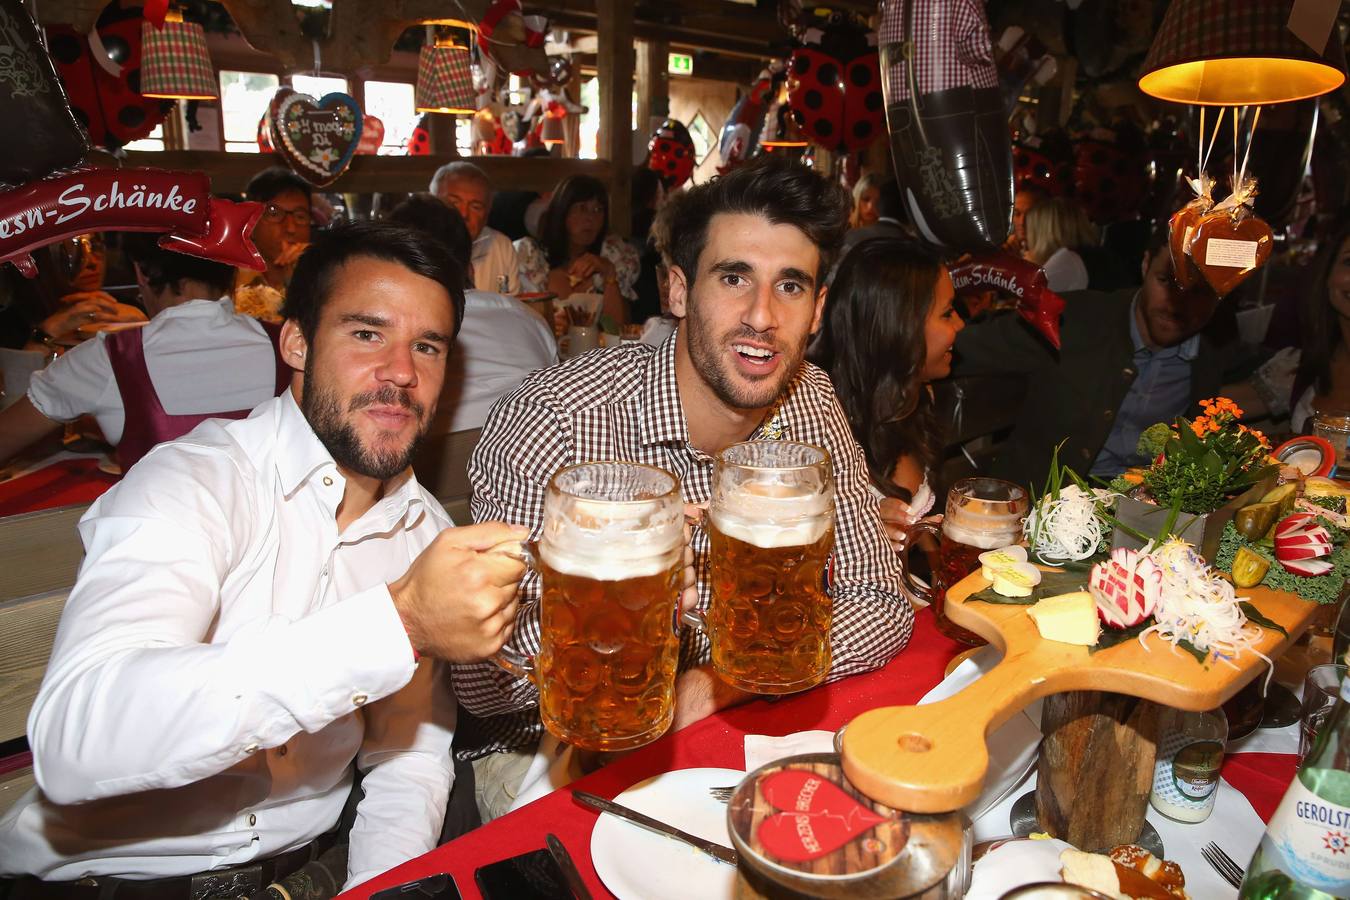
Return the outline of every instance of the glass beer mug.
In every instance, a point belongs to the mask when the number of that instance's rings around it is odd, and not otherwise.
[[[910,527],[901,559],[906,586],[911,593],[932,606],[939,631],[954,640],[974,646],[986,643],[979,636],[951,622],[945,615],[945,592],[980,567],[978,557],[982,552],[1019,543],[1023,536],[1023,521],[1028,513],[1028,494],[1023,488],[1011,482],[985,477],[960,479],[949,491],[944,517],[940,526],[930,521],[921,521]],[[932,574],[934,583],[931,588],[911,576],[909,555],[916,538],[925,532],[938,539],[938,551]]]
[[[586,749],[608,751],[639,747],[661,736],[672,722],[679,640],[676,623],[683,580],[683,507],[677,478],[659,468],[626,462],[593,462],[566,467],[553,476],[545,497],[542,532],[530,562],[541,578],[539,655],[533,661],[504,648],[495,660],[514,675],[532,678],[539,687],[541,719],[548,731],[564,742]]]
[[[781,694],[803,690],[821,682],[829,670],[832,602],[825,585],[825,568],[834,543],[834,488],[829,454],[821,448],[786,440],[738,443],[723,450],[716,458],[712,496],[707,516],[710,545],[711,602],[705,617],[690,612],[685,620],[705,631],[711,643],[713,668],[724,681],[743,690],[761,694]]]

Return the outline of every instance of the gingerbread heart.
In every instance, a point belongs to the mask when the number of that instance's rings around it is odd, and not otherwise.
[[[801,862],[814,860],[832,853],[888,819],[846,792],[836,784],[813,772],[797,770],[782,770],[760,778],[758,788],[765,801],[782,812],[773,813],[762,820],[757,831],[758,842],[764,851],[785,862]]]
[[[330,93],[316,101],[313,97],[288,89],[280,89],[274,96],[269,107],[268,125],[273,148],[284,158],[291,169],[315,186],[324,187],[337,180],[347,168],[359,145],[363,120],[360,108],[352,97],[343,93]]]
[[[1200,208],[1193,204],[1188,204],[1170,217],[1169,245],[1173,262],[1174,276],[1177,282],[1184,290],[1188,290],[1200,283],[1200,275],[1189,256],[1185,251],[1186,242],[1198,225],[1202,214]]]
[[[1269,225],[1261,218],[1251,214],[1237,222],[1228,211],[1214,211],[1201,217],[1191,243],[1191,257],[1197,268],[1219,297],[1223,297],[1267,262],[1273,246],[1273,236]]]

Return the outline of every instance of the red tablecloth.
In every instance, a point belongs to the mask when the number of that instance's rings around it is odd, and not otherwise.
[[[7,516],[70,505],[90,503],[118,481],[120,477],[107,474],[98,468],[98,460],[89,458],[63,460],[26,475],[0,483],[0,516]]]
[[[719,713],[675,734],[670,734],[575,783],[577,788],[611,798],[641,780],[666,771],[697,767],[743,768],[746,734],[784,735],[810,729],[834,730],[864,711],[884,705],[913,704],[943,678],[947,662],[964,647],[938,634],[928,610],[917,616],[914,635],[907,649],[881,670],[844,680],[775,702],[757,701]],[[610,897],[591,864],[590,838],[598,813],[572,802],[569,790],[559,790],[342,895],[353,900],[366,897],[373,891],[441,872],[452,873],[465,900],[480,896],[473,879],[474,870],[482,865],[543,847],[546,832],[555,833],[565,845],[595,897]],[[1265,754],[1244,754],[1227,761],[1223,775],[1251,798],[1258,813],[1268,819],[1294,772],[1293,757]]]

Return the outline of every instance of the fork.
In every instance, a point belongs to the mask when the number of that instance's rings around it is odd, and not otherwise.
[[[725,803],[729,801],[736,790],[736,786],[732,786],[714,787],[709,788],[709,794],[715,799],[721,802]]]
[[[1213,841],[1201,847],[1202,856],[1223,879],[1235,888],[1239,888],[1245,873],[1244,869],[1240,866],[1224,851]]]

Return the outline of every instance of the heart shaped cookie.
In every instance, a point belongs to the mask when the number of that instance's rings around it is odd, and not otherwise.
[[[766,816],[760,823],[756,834],[761,847],[777,859],[788,862],[802,862],[818,859],[835,851],[889,819],[849,794],[836,784],[813,772],[798,770],[783,770],[761,777],[758,786],[759,792],[771,806],[781,811]]]
[[[286,161],[288,166],[307,181],[319,187],[327,186],[337,180],[347,168],[358,146],[363,128],[363,118],[360,108],[352,97],[343,93],[330,93],[316,101],[313,97],[288,89],[280,89],[269,105],[268,124],[272,146]]]
[[[1223,297],[1240,284],[1267,261],[1273,246],[1273,236],[1270,227],[1263,219],[1250,214],[1238,221],[1227,211],[1214,211],[1201,217],[1191,243],[1191,257],[1197,268],[1219,297]]]
[[[1169,245],[1173,262],[1175,280],[1184,290],[1188,290],[1200,283],[1200,275],[1189,255],[1185,252],[1186,240],[1191,237],[1200,220],[1202,214],[1200,206],[1193,202],[1174,213],[1170,219]]]

